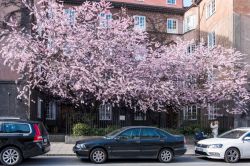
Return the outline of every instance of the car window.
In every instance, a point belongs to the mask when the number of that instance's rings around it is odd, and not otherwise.
[[[158,129],[155,131],[162,137],[168,137],[169,135],[170,134],[166,132]]]
[[[250,137],[250,133],[249,133],[244,137]]]
[[[146,128],[145,129],[141,129],[141,139],[147,139],[158,138],[161,136],[154,130],[156,129],[152,129]]]
[[[139,139],[140,137],[140,129],[139,128],[137,129],[129,129],[121,133],[119,136],[121,139]]]
[[[246,133],[246,131],[240,130],[233,130],[229,131],[225,133],[220,135],[219,138],[223,138],[234,139],[238,139],[239,138]]]
[[[30,133],[30,126],[28,124],[20,123],[3,123],[2,126],[2,131],[5,133]]]

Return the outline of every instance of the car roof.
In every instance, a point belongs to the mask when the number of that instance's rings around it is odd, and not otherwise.
[[[24,119],[13,117],[0,117],[0,122],[13,122],[28,123],[41,123],[37,121],[33,121],[25,119]]]
[[[158,129],[156,127],[148,126],[127,126],[122,128],[126,129],[139,128],[147,128]]]

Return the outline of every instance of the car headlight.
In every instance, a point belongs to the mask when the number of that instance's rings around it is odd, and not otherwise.
[[[223,144],[211,144],[213,145],[209,145],[208,148],[222,148],[223,146]]]
[[[78,144],[77,143],[76,148],[81,149],[85,149],[86,148],[85,144]]]

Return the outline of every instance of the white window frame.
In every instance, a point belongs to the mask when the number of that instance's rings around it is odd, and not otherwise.
[[[209,103],[208,106],[207,110],[208,108],[208,120],[215,120],[217,117],[218,113],[218,109],[214,103],[212,104]]]
[[[75,25],[76,21],[76,11],[74,9],[70,8],[66,9],[64,9],[64,12],[66,16],[68,16],[67,20],[68,20],[69,25]]]
[[[169,5],[176,5],[176,0],[165,0],[168,2],[165,2]]]
[[[196,17],[197,19],[196,15],[189,15],[191,16],[186,16],[184,20],[184,33],[192,30],[196,28],[197,26],[197,22]]]
[[[46,120],[56,120],[57,106],[57,105],[56,101],[53,100],[49,102],[47,109],[46,116]]]
[[[111,121],[112,119],[112,104],[108,103],[104,104],[101,104],[99,107],[99,120],[104,121],[104,120],[107,121]]]
[[[136,15],[133,16],[134,20],[134,29],[139,30],[145,31],[146,29],[146,16]]]
[[[211,0],[207,3],[206,8],[206,19],[210,18],[216,11],[216,0]]]
[[[196,105],[188,105],[190,106],[185,106],[183,112],[183,114],[184,120],[188,120],[192,121],[193,120],[197,120],[198,114],[198,106]],[[195,116],[192,115],[195,114]]]
[[[111,27],[111,23],[113,19],[112,17],[112,13],[110,12],[108,12],[106,13],[103,12],[99,14],[99,24],[100,28],[110,28]]]
[[[41,119],[42,117],[42,104],[43,100],[39,97],[37,99],[37,118]]]
[[[195,52],[196,48],[197,45],[194,43],[190,44],[189,43],[187,50],[187,54],[190,54]]]
[[[216,36],[215,31],[208,33],[207,39],[208,47],[210,48],[214,48],[216,44]]]
[[[170,18],[168,19],[167,20],[167,33],[177,34],[178,32],[178,20],[176,19]],[[169,27],[169,21],[173,22],[171,23],[173,27]],[[176,27],[174,30],[174,22],[176,22]]]

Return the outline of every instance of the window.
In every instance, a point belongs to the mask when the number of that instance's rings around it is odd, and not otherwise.
[[[209,68],[207,70],[207,83],[212,83],[214,79],[214,74],[213,67]]]
[[[222,138],[233,139],[238,139],[246,133],[248,131],[240,130],[231,130],[227,132],[220,135],[218,138]]]
[[[218,110],[216,106],[214,105],[216,104],[208,104],[208,120],[215,120],[217,117],[217,110]]]
[[[176,0],[167,0],[167,4],[171,4],[172,5],[176,4]]]
[[[196,23],[196,16],[194,15],[190,15],[192,16],[187,16],[184,20],[184,32],[187,32],[196,28],[197,24]]]
[[[167,33],[178,33],[178,29],[177,20],[175,19],[167,19]]]
[[[42,107],[41,109],[42,105],[42,99],[38,97],[37,102],[37,118],[42,118],[41,114],[42,116]]]
[[[48,109],[47,107],[46,119],[49,120],[56,120],[56,115],[57,105],[55,101],[50,101],[49,104]]]
[[[19,123],[3,123],[2,125],[2,129],[1,131],[5,133],[30,133],[31,131],[30,126],[29,124]]]
[[[74,25],[75,23],[75,10],[73,9],[65,9],[65,15],[69,18],[67,18],[69,25]]]
[[[147,49],[145,45],[135,45],[134,48],[134,57],[136,61],[140,61],[145,60],[146,57],[148,53],[147,54]]]
[[[99,23],[101,28],[110,28],[111,27],[112,15],[111,13],[101,13],[99,19]]]
[[[160,138],[160,135],[154,130],[156,129],[152,129],[146,128],[145,129],[141,129],[141,139],[149,139]]]
[[[112,105],[109,103],[105,104],[100,105],[99,110],[99,120],[112,120]]]
[[[139,139],[140,137],[140,129],[139,128],[137,129],[129,129],[120,134],[119,137],[122,139]]]
[[[208,33],[208,47],[210,48],[214,48],[214,47],[216,44],[216,37],[215,32],[210,32],[212,33]]]
[[[134,16],[134,28],[137,30],[144,30],[142,31],[146,30],[146,17],[144,16]]]
[[[212,1],[209,1],[206,7],[206,18],[209,18],[210,17],[215,13],[216,9],[216,1],[214,0],[210,0]]]
[[[193,106],[188,106],[184,107],[184,120],[197,120],[198,109],[197,105],[191,105]]]
[[[139,121],[147,120],[146,119],[146,114],[142,112],[135,112],[134,115],[134,120]]]
[[[192,44],[190,44],[187,49],[187,53],[190,54],[190,53],[194,53],[196,48],[196,44],[194,43]]]

